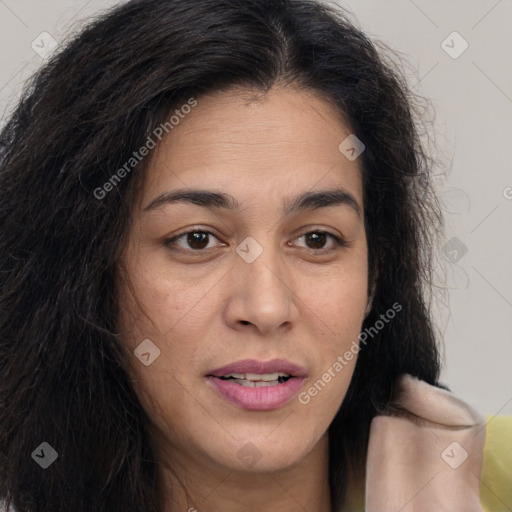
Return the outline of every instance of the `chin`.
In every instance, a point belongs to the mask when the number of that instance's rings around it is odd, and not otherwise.
[[[245,436],[237,441],[229,437],[229,445],[220,447],[212,454],[212,445],[207,446],[210,457],[215,459],[216,463],[224,466],[231,471],[244,471],[253,473],[266,472],[276,472],[288,470],[298,465],[309,453],[318,440],[304,438],[303,432],[296,439],[290,435],[274,436],[273,440],[268,439],[270,434],[266,431],[259,435]]]

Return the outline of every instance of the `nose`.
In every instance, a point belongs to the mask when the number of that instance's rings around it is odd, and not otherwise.
[[[236,258],[232,274],[231,289],[226,311],[227,321],[232,328],[239,329],[241,325],[252,325],[259,333],[268,335],[274,332],[290,329],[295,323],[298,317],[297,297],[293,280],[292,273],[287,269],[285,260],[279,248],[272,248],[268,242],[261,253],[254,261],[250,262],[250,258],[244,259],[243,255]]]

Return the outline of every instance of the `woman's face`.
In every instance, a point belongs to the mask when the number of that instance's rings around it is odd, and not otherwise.
[[[358,336],[367,306],[367,249],[364,226],[361,173],[359,159],[347,159],[338,147],[350,134],[331,106],[313,93],[289,88],[275,88],[265,97],[256,100],[244,88],[204,96],[155,149],[122,261],[132,286],[120,283],[121,301],[120,325],[131,360],[129,371],[136,391],[153,424],[153,438],[175,464],[193,464],[235,470],[275,471],[295,465],[318,449],[326,450],[326,431],[345,397],[357,357],[347,358],[347,351],[357,355]],[[177,192],[190,194],[179,199]]]

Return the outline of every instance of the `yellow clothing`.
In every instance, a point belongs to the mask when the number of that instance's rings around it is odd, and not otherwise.
[[[485,512],[510,512],[512,508],[512,417],[501,416],[487,416],[486,431],[486,440],[484,450],[484,461],[480,484],[480,499]]]

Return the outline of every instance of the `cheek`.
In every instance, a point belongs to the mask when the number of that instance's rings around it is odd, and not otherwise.
[[[299,403],[310,411],[313,416],[317,418],[319,427],[329,423],[341,405],[350,384],[359,352],[359,336],[367,304],[367,281],[365,268],[361,267],[358,272],[349,276],[341,277],[321,281],[331,284],[317,288],[317,293],[311,296],[308,303],[309,321],[316,324],[315,350],[318,356],[315,372],[309,380],[303,392],[299,397]]]
[[[149,414],[153,422],[161,428],[174,429],[173,425],[180,425],[185,421],[186,413],[190,408],[188,394],[183,392],[184,387],[190,390],[189,378],[194,371],[193,365],[197,358],[196,354],[200,348],[205,329],[208,324],[208,318],[200,299],[205,294],[198,290],[181,287],[176,279],[172,284],[161,279],[152,279],[151,274],[147,272],[143,275],[134,272],[131,279],[133,294],[126,287],[122,292],[124,307],[121,312],[121,323],[125,327],[123,341],[128,354],[128,371],[135,391],[144,408]],[[134,354],[144,340],[151,340],[150,350],[159,355],[146,367]],[[168,422],[171,416],[173,420],[172,425]]]
[[[320,332],[330,340],[339,343],[360,329],[367,305],[367,278],[365,269],[355,269],[351,276],[344,271],[319,280],[313,281],[308,284],[309,294],[304,302],[308,309],[317,317],[317,321]],[[303,290],[305,295],[307,290]]]
[[[164,276],[152,269],[150,265],[145,265],[141,263],[138,271],[132,271],[131,279],[133,294],[126,286],[123,291],[125,309],[121,313],[125,324],[134,326],[138,336],[151,335],[164,340],[171,338],[185,329],[188,336],[192,339],[201,332],[204,323],[207,316],[202,300],[207,292],[206,284],[185,282],[176,274]]]

